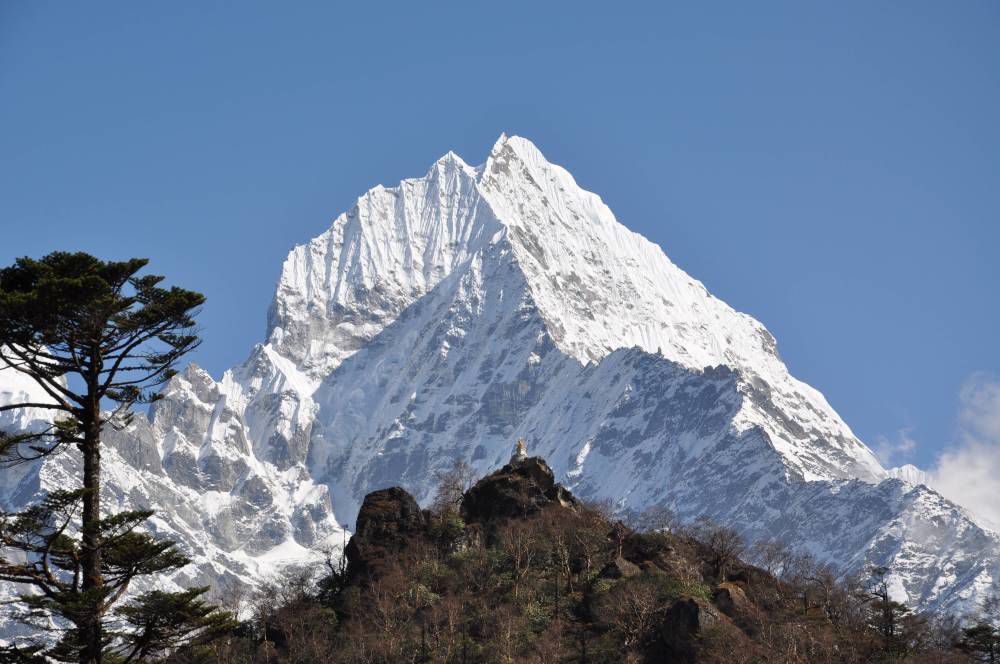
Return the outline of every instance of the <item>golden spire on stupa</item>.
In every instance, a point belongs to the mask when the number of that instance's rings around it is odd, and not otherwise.
[[[517,441],[516,448],[515,452],[511,460],[512,462],[527,458],[527,454],[526,449],[525,442],[523,438],[519,438]]]

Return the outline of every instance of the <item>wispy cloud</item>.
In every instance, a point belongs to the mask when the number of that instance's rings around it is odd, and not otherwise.
[[[995,527],[1000,527],[1000,378],[986,374],[975,374],[967,380],[960,391],[959,436],[955,445],[942,453],[929,473],[930,485],[941,494],[987,520]]]
[[[910,436],[912,429],[908,427],[899,429],[893,437],[879,435],[875,442],[874,451],[883,465],[889,467],[905,462],[912,454],[917,446],[917,442]]]

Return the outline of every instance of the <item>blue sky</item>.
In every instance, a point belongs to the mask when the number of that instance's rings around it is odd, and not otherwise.
[[[206,341],[193,358],[216,375],[241,360],[263,335],[266,311],[283,257],[291,246],[313,237],[367,188],[419,174],[450,148],[472,163],[481,161],[501,130],[526,136],[608,203],[622,222],[660,244],[671,258],[725,300],[767,324],[794,374],[820,389],[866,443],[896,448],[896,459],[926,465],[956,439],[960,391],[970,378],[1000,374],[1000,267],[1000,3],[988,2],[727,3],[626,4],[591,12],[577,3],[411,3],[346,9],[338,3],[0,3],[0,263],[57,249],[83,249],[105,257],[145,256],[174,283],[202,290],[210,297],[201,317]]]

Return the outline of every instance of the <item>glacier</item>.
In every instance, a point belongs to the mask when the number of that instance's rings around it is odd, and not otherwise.
[[[317,237],[289,252],[267,318],[267,335],[243,363],[216,380],[194,364],[172,379],[153,409],[123,431],[107,431],[105,507],[157,509],[151,530],[178,541],[195,562],[162,583],[183,586],[211,583],[219,593],[238,593],[291,566],[315,565],[326,555],[337,555],[366,492],[399,484],[425,504],[433,495],[435,473],[461,458],[483,475],[505,462],[517,437],[549,462],[560,481],[586,500],[607,500],[623,511],[664,504],[688,520],[704,515],[736,527],[747,539],[779,538],[845,571],[887,565],[897,597],[920,609],[959,612],[973,609],[1000,581],[1000,535],[926,486],[918,471],[885,469],[818,391],[790,375],[771,335],[757,320],[728,306],[673,263],[659,247],[619,223],[608,207],[524,138],[502,135],[481,165],[471,166],[451,151],[433,164],[425,176],[371,189]],[[14,511],[48,489],[72,482],[75,459],[68,453],[0,475],[0,508]],[[27,400],[34,388],[9,368],[0,372],[0,404]],[[27,427],[45,413],[3,413],[0,427]]]

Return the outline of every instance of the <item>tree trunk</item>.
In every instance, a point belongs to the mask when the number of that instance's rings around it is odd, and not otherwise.
[[[87,613],[80,626],[83,647],[80,658],[81,664],[100,664],[102,660],[102,622],[101,607],[104,598],[99,596],[104,583],[101,567],[101,549],[99,525],[100,517],[100,451],[101,417],[99,400],[93,399],[89,406],[84,427],[84,443],[82,447],[83,465],[83,487],[85,491],[83,498],[82,529],[82,589],[84,593],[93,593],[97,596],[87,609]]]

